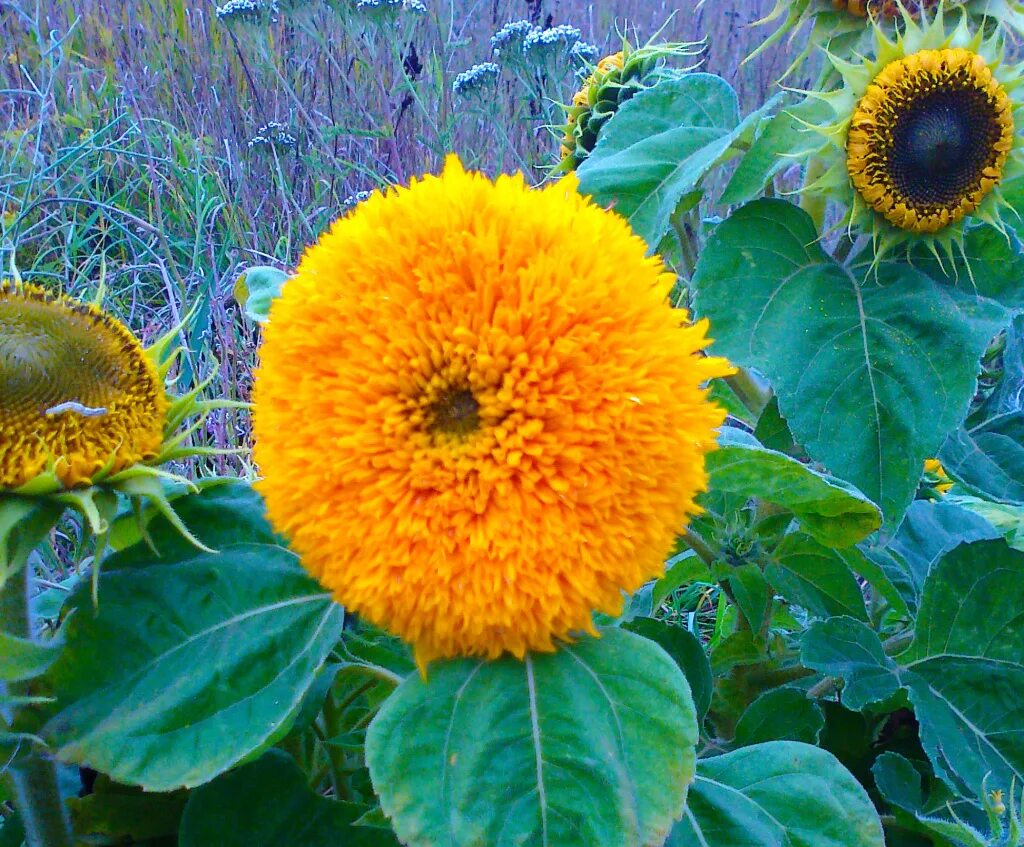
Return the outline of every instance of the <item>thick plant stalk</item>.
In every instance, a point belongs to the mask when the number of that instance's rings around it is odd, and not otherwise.
[[[26,753],[20,753],[9,766],[8,775],[14,790],[15,805],[23,824],[28,847],[73,847],[73,838],[68,814],[59,794],[55,764],[36,748]],[[4,555],[7,577],[0,587],[0,618],[4,631],[15,636],[31,639],[32,635],[29,608],[31,573],[28,556],[34,546],[23,537],[11,545],[12,549]],[[30,694],[30,682],[12,682],[3,686],[8,694],[17,696]],[[42,528],[37,525],[25,533],[38,538],[38,530]]]

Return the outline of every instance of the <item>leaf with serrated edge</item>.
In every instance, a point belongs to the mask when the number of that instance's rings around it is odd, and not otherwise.
[[[242,760],[287,730],[289,720],[342,631],[343,611],[302,569],[295,555],[278,546],[251,544],[225,548],[219,553],[101,574],[98,611],[93,608],[88,584],[77,590],[67,604],[73,611],[66,626],[64,652],[43,679],[58,701],[41,733],[59,759],[101,770],[119,781],[159,792],[202,784]]]
[[[669,227],[669,218],[681,198],[696,187],[705,174],[726,154],[734,140],[744,129],[751,128],[750,119],[740,127],[737,95],[722,78],[706,73],[695,73],[664,81],[638,94],[622,105],[602,131],[594,150],[578,170],[581,193],[592,196],[600,205],[610,205],[629,221],[635,231],[654,249]]]
[[[664,847],[852,847],[884,847],[883,826],[865,790],[833,755],[817,747],[792,741],[777,741],[751,746],[720,756],[701,760],[683,821],[675,828]]]
[[[600,639],[584,638],[551,654],[528,654],[523,662],[510,657],[488,662],[465,659],[431,664],[427,681],[414,676],[401,685],[375,717],[367,736],[367,759],[375,790],[401,841],[411,847],[510,847],[527,844],[543,847],[632,847],[661,845],[683,809],[694,766],[697,723],[689,688],[680,669],[661,648],[644,638],[618,629],[605,629]]]
[[[709,475],[709,488],[713,491],[726,491],[763,499],[792,511],[807,531],[824,544],[834,547],[847,547],[861,540],[879,527],[882,518],[878,508],[860,492],[847,483],[817,472],[785,454],[763,447],[750,435],[732,427],[723,427],[719,437],[719,449],[709,454],[706,461]]]
[[[931,570],[924,586],[912,645],[894,659],[886,656],[877,635],[865,625],[850,618],[834,618],[812,625],[803,637],[801,657],[805,666],[846,679],[843,703],[854,710],[884,699],[902,687],[907,690],[920,726],[922,744],[938,775],[964,796],[979,796],[987,773],[994,786],[1024,781],[1024,603],[1024,553],[1010,548],[1003,540],[966,543],[946,554]]]
[[[925,458],[934,455],[946,434],[963,421],[975,390],[978,361],[993,335],[1008,323],[1013,313],[998,303],[937,281],[909,264],[881,263],[876,275],[862,281],[823,253],[812,218],[791,203],[770,199],[751,202],[717,227],[699,259],[695,276],[696,312],[712,321],[715,350],[739,364],[756,368],[768,377],[798,443],[836,475],[851,482],[882,509],[886,525],[894,528],[914,496]]]

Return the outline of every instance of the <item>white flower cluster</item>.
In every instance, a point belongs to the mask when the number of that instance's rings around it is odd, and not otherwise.
[[[599,53],[599,48],[595,45],[585,41],[578,40],[569,48],[569,55],[575,64],[584,67],[594,64],[597,60]]]
[[[556,52],[568,52],[580,39],[581,33],[579,29],[570,25],[560,25],[546,29],[536,28],[527,35],[523,42],[522,49],[525,55],[537,54],[541,55]]]
[[[594,45],[581,40],[581,31],[576,27],[564,24],[547,28],[537,27],[525,19],[507,22],[491,37],[490,42],[494,56],[512,63],[525,61],[528,65],[542,65],[552,60],[556,62],[567,58],[577,67],[587,66],[595,61],[598,55],[598,48]]]
[[[386,11],[407,12],[418,14],[426,14],[427,8],[421,0],[355,0],[355,10],[362,12]]]
[[[253,148],[263,146],[275,146],[288,149],[294,148],[297,144],[297,138],[287,131],[287,126],[274,120],[260,127],[255,136],[248,141],[248,147]]]
[[[280,11],[277,0],[229,0],[224,5],[216,7],[216,16],[218,20],[226,22],[261,23],[276,19]]]
[[[346,197],[341,204],[341,212],[347,212],[352,210],[358,205],[371,197],[374,192],[363,190],[354,193]]]
[[[469,97],[479,93],[485,89],[496,84],[500,73],[500,68],[496,63],[488,62],[474,65],[469,69],[458,74],[453,83],[452,90],[455,95],[463,97]]]
[[[509,21],[490,37],[490,43],[495,57],[512,52],[521,52],[524,39],[536,28],[527,20]]]

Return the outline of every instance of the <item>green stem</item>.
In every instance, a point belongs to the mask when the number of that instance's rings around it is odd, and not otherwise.
[[[683,534],[683,540],[710,569],[716,558],[716,554],[712,549],[693,529],[688,527]]]
[[[681,213],[678,208],[671,215],[670,221],[679,242],[681,256],[684,266],[682,275],[687,282],[692,278],[697,262],[697,254],[688,225],[689,221],[689,210]]]
[[[738,367],[736,373],[724,379],[747,409],[757,418],[771,400],[771,391],[760,384],[750,372],[742,367]]]
[[[58,790],[56,771],[53,761],[35,748],[25,753],[20,753],[11,764],[9,770],[10,781],[14,790],[15,804],[24,825],[27,847],[72,847],[73,840],[69,817]],[[18,573],[10,573],[0,589],[0,617],[6,631],[23,638],[33,638],[29,613],[31,572],[26,553],[22,562],[15,563]],[[7,683],[6,690],[13,695],[31,695],[31,682]]]
[[[325,730],[324,751],[329,763],[329,769],[336,798],[340,800],[353,800],[347,780],[348,764],[344,752],[329,742],[344,733],[343,707],[335,701],[333,690],[329,690],[327,694],[322,712]],[[371,686],[369,684],[359,689],[360,693]],[[345,703],[349,704],[352,699],[346,699]]]
[[[810,159],[805,170],[803,185],[800,196],[800,207],[811,216],[816,228],[820,233],[824,223],[826,200],[821,194],[813,194],[807,191],[807,188],[823,176],[825,172],[825,165],[818,156]]]

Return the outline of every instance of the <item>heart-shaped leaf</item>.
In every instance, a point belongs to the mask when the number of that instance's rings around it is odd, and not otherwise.
[[[635,231],[654,249],[669,228],[670,216],[683,196],[694,190],[709,170],[727,155],[732,144],[745,132],[751,132],[759,114],[740,124],[737,95],[725,80],[707,73],[693,73],[660,82],[625,102],[602,130],[596,148],[578,170],[581,191],[603,205],[610,205],[629,221]]]
[[[184,559],[164,561],[142,568],[125,568],[104,572],[100,579],[98,610],[85,584],[70,597],[64,652],[43,678],[57,701],[41,733],[58,758],[105,772],[117,780],[158,792],[202,784],[284,734],[315,674],[341,634],[343,611],[303,570],[292,552],[274,545],[246,544]]]
[[[510,847],[527,844],[543,847],[629,847],[661,845],[683,809],[694,770],[697,723],[689,688],[681,670],[661,648],[647,639],[620,629],[605,629],[600,639],[586,638],[550,654],[486,661],[460,660],[431,664],[429,680],[412,677],[400,686],[376,716],[368,731],[366,752],[372,780],[399,839],[410,847]]]
[[[701,760],[683,821],[676,826],[665,847],[864,847],[885,847],[880,820],[865,790],[834,756],[819,748],[792,741],[778,741],[751,746],[720,756]]]
[[[1001,304],[936,280],[911,265],[893,262],[880,264],[877,275],[862,279],[823,252],[811,217],[789,202],[761,199],[742,208],[716,228],[703,252],[695,275],[697,312],[710,319],[716,350],[739,364],[757,368],[768,377],[778,397],[779,407],[799,444],[836,475],[851,482],[881,508],[887,525],[894,528],[914,496],[925,458],[935,454],[947,434],[963,421],[974,393],[979,359],[994,334],[1009,322],[1013,313]]]

